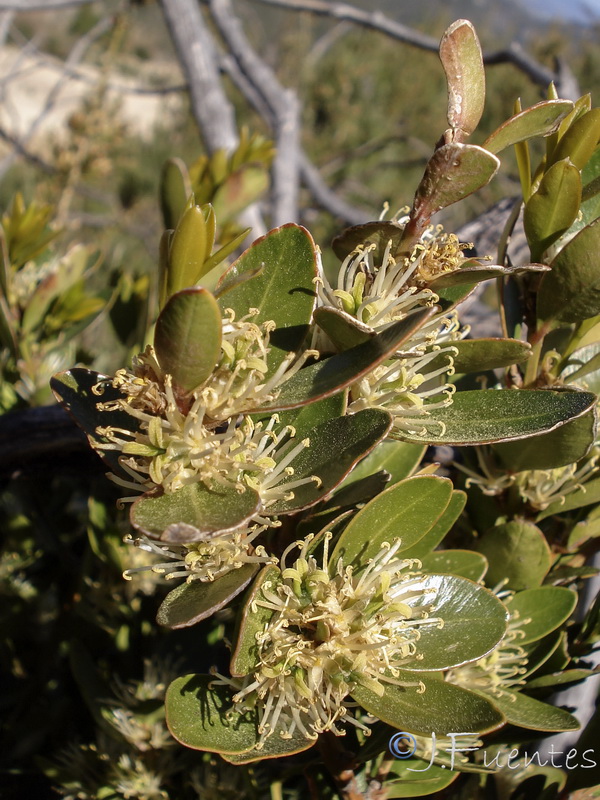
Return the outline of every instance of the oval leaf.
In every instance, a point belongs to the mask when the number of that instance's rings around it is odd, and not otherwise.
[[[379,552],[384,542],[392,543],[396,538],[401,538],[402,542],[401,552],[416,543],[433,527],[448,505],[452,491],[452,485],[449,480],[433,476],[418,476],[404,480],[386,490],[371,501],[355,515],[340,537],[330,558],[330,563],[334,569],[340,556],[346,566],[353,564],[357,566],[365,563]]]
[[[485,579],[488,585],[493,586],[508,578],[507,588],[518,590],[539,586],[548,572],[552,562],[552,556],[544,535],[537,526],[527,522],[515,520],[488,530],[476,543],[476,550],[486,556],[489,563],[489,569]]]
[[[416,193],[413,210],[413,217],[428,218],[438,211],[462,199],[488,183],[499,169],[500,163],[496,156],[480,147],[453,142],[438,148],[428,163],[423,177]]]
[[[550,165],[568,157],[578,170],[583,169],[595,151],[600,139],[600,108],[593,108],[580,116],[571,124],[566,132],[560,139],[550,158]]]
[[[595,405],[590,411],[549,433],[529,439],[496,444],[492,447],[510,472],[519,472],[525,470],[545,470],[558,468],[578,461],[586,456],[595,440],[597,425],[597,413]]]
[[[483,733],[497,729],[503,724],[505,717],[490,700],[467,690],[425,674],[400,671],[398,680],[407,682],[407,686],[386,685],[382,697],[359,685],[352,692],[353,698],[370,713],[379,719],[403,731],[429,737],[433,734],[446,736],[448,732]],[[418,692],[414,684],[417,679],[425,688],[425,692]]]
[[[597,267],[597,254],[600,249],[600,218],[585,227],[564,246],[552,262],[551,271],[545,275],[541,283],[537,300],[537,313],[539,318],[543,320],[555,319],[564,322],[578,322],[600,313],[600,272]]]
[[[108,383],[104,383],[104,389],[101,395],[95,394],[91,389],[99,382],[108,379],[104,375],[82,368],[74,368],[51,377],[50,385],[55,397],[71,415],[79,427],[84,431],[92,448],[96,451],[115,473],[125,475],[119,464],[120,452],[115,450],[104,450],[101,445],[110,443],[106,437],[98,434],[97,428],[110,426],[135,432],[139,429],[138,420],[124,411],[105,411],[98,408],[98,403],[109,402],[123,397],[122,393]]]
[[[452,355],[454,369],[456,373],[466,373],[504,367],[524,362],[531,356],[531,346],[526,342],[514,339],[486,338],[488,339],[468,339],[455,342],[451,345],[458,351],[456,355]],[[428,369],[434,370],[446,364],[447,360],[445,356],[441,356],[439,360],[435,359],[428,365]]]
[[[457,445],[490,443],[515,439],[522,439],[555,429],[590,410],[596,399],[595,395],[586,392],[543,390],[489,390],[485,391],[471,390],[458,392],[454,395],[452,404],[446,408],[434,410],[431,416],[444,425],[445,431],[438,433],[428,432],[427,441],[432,444],[450,444]],[[396,435],[403,440],[423,442],[423,437],[409,434],[399,430]]]
[[[410,586],[417,596],[405,602],[414,609],[427,604],[433,606],[429,618],[443,620],[443,625],[423,625],[419,627],[420,635],[417,645],[417,657],[409,664],[402,668],[407,671],[437,671],[474,661],[487,655],[499,644],[507,630],[508,612],[502,602],[490,591],[470,580],[452,575],[427,574],[420,576]]]
[[[256,720],[252,714],[226,715],[232,706],[233,691],[223,686],[210,686],[214,679],[207,675],[189,674],[173,681],[167,691],[165,701],[167,726],[175,739],[190,748],[234,756],[252,751],[259,739]],[[260,751],[254,751],[249,760],[257,760],[301,752],[314,744],[314,740],[309,740],[298,734],[287,741],[278,736],[271,736]]]
[[[462,19],[455,22],[447,29],[441,39],[439,53],[446,75],[448,91],[448,107],[447,116],[449,126],[454,130],[459,130],[468,136],[475,130],[482,116],[485,99],[485,76],[481,48],[474,27],[470,21]]]
[[[271,348],[267,360],[270,375],[275,371],[288,352],[297,351],[305,340],[315,303],[314,279],[317,275],[317,253],[315,244],[309,232],[303,227],[293,224],[287,224],[270,232],[257,240],[239,257],[221,279],[217,288],[250,271],[261,269],[260,274],[243,283],[238,284],[218,300],[222,309],[232,308],[237,320],[247,315],[250,309],[258,309],[258,314],[251,320],[258,324],[271,320],[277,325],[270,338]]]
[[[453,491],[447,507],[437,521],[430,530],[413,545],[403,551],[403,558],[416,558],[421,559],[425,556],[430,553],[437,547],[459,518],[466,504],[467,496],[464,491]]]
[[[425,572],[450,574],[466,578],[475,582],[481,581],[487,572],[488,566],[487,560],[482,554],[467,550],[456,550],[452,549],[431,552],[422,558],[422,568]]]
[[[483,145],[486,149],[495,154],[510,146],[537,136],[548,136],[558,129],[560,123],[573,108],[573,104],[566,100],[543,101],[520,112],[507,120],[487,138]]]
[[[251,517],[259,511],[261,506],[259,495],[253,490],[247,487],[244,493],[239,493],[235,488],[217,487],[210,489],[200,482],[186,486],[173,493],[156,496],[146,495],[133,502],[130,514],[130,521],[135,529],[153,538],[159,538],[164,542],[182,543],[206,540],[225,532],[233,531],[249,521]]]
[[[367,341],[375,335],[375,331],[360,323],[355,319],[341,310],[326,307],[315,310],[314,320],[329,338],[338,351],[343,351]]]
[[[208,290],[201,288],[188,288],[178,292],[169,299],[159,316],[155,327],[154,345],[158,361],[164,372],[171,374],[175,383],[186,391],[191,391],[204,382],[211,374],[220,356],[222,329],[221,315],[216,300]]]
[[[505,716],[508,723],[533,730],[553,732],[578,730],[581,726],[575,717],[562,709],[547,704],[523,694],[511,691],[503,688],[501,693],[490,698],[494,704]]]
[[[243,677],[255,669],[259,659],[256,635],[264,630],[274,613],[272,609],[255,604],[257,599],[261,597],[263,587],[268,586],[270,592],[276,592],[276,587],[281,581],[281,572],[277,566],[269,565],[264,568],[258,576],[244,601],[244,606],[238,617],[239,623],[239,630],[236,637],[236,645],[231,657],[230,672],[233,677]]]
[[[246,587],[258,569],[258,565],[246,563],[238,569],[234,569],[213,582],[202,582],[197,580],[179,585],[168,594],[160,605],[156,619],[158,624],[167,628],[176,629],[191,626],[210,616],[218,610],[224,607]]]
[[[529,199],[525,205],[523,223],[533,259],[539,261],[548,247],[567,231],[578,215],[582,193],[581,177],[578,169],[568,160],[562,160],[550,167],[543,177],[537,190]]]
[[[596,478],[586,482],[578,489],[553,502],[537,516],[537,522],[556,514],[564,514],[575,509],[597,504],[600,500],[600,478]]]
[[[347,485],[382,470],[384,470],[390,474],[390,483],[394,484],[410,476],[420,463],[425,452],[425,446],[396,441],[388,439],[378,444],[373,451],[358,463],[342,485]]]
[[[333,239],[332,248],[338,259],[343,260],[360,246],[363,247],[370,244],[375,244],[376,246],[373,252],[374,263],[381,263],[385,251],[391,241],[391,251],[394,255],[399,249],[403,233],[403,227],[393,222],[381,220],[369,222],[360,225],[349,227]]]
[[[542,586],[537,588],[521,591],[505,602],[511,616],[519,621],[519,630],[524,633],[524,637],[519,637],[517,643],[521,646],[538,640],[555,630],[570,617],[575,608],[577,601],[577,594],[568,588],[553,586]]]

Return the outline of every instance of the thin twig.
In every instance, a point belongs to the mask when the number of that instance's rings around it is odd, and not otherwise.
[[[282,87],[271,68],[258,56],[248,41],[239,20],[236,16],[230,0],[210,0],[210,10],[220,33],[243,74],[269,109],[274,128],[276,151],[273,167],[273,224],[278,225],[298,220],[299,160],[300,130],[300,106],[295,91]]]
[[[345,3],[320,0],[257,0],[259,2],[284,8],[294,11],[303,11],[333,18],[342,21],[347,21],[377,31],[406,44],[430,52],[438,52],[439,42],[434,38],[421,33],[394,20],[379,11],[365,11]],[[506,48],[492,53],[484,54],[484,63],[490,65],[502,63],[510,63],[526,74],[533,82],[545,87],[552,81],[559,84],[560,75],[545,67],[524,51],[518,43],[514,42]]]

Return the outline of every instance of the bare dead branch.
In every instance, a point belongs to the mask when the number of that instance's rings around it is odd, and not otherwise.
[[[294,11],[304,11],[315,14],[353,23],[377,31],[406,44],[430,52],[438,52],[439,44],[437,40],[408,27],[390,18],[379,11],[365,11],[345,3],[322,0],[257,0],[259,2],[284,8]],[[530,78],[535,83],[545,87],[553,80],[560,89],[560,75],[540,64],[517,43],[513,42],[508,48],[492,53],[484,54],[484,63],[490,65],[502,63],[511,63]]]
[[[228,151],[234,150],[238,143],[238,137],[233,108],[225,93],[220,80],[214,44],[196,0],[161,0],[162,11],[178,57],[188,84],[193,112],[208,151],[212,153],[222,148]]]
[[[22,12],[35,11],[45,11],[75,7],[93,3],[97,0],[0,0],[0,11],[10,11],[10,10]]]
[[[246,37],[239,20],[236,16],[230,0],[210,0],[211,13],[220,33],[244,76],[269,109],[275,137],[276,151],[273,167],[273,224],[278,225],[298,220],[300,121],[300,105],[295,92],[281,86],[272,70],[255,52]]]
[[[300,168],[303,181],[318,205],[348,225],[356,225],[373,219],[373,213],[356,207],[348,203],[328,187],[317,168],[303,151],[300,151]]]

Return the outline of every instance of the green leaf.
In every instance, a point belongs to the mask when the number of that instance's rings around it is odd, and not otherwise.
[[[403,550],[403,558],[416,558],[420,559],[430,553],[437,547],[459,518],[466,504],[467,496],[465,492],[455,490],[452,493],[449,503],[437,521],[430,530],[413,545]]]
[[[568,323],[581,321],[600,313],[600,274],[597,268],[596,254],[600,248],[600,218],[584,228],[561,249],[551,264],[552,270],[542,278],[537,300],[537,317],[545,321],[554,320]]]
[[[529,263],[507,267],[491,264],[482,264],[476,259],[464,263],[460,268],[440,275],[428,284],[429,288],[437,293],[441,290],[446,290],[461,287],[465,292],[465,285],[473,286],[485,280],[501,277],[508,277],[533,272],[549,272],[549,267],[543,264]]]
[[[379,719],[403,731],[429,737],[433,734],[446,736],[448,732],[483,733],[498,729],[504,722],[504,715],[487,699],[467,690],[426,674],[400,671],[397,681],[406,681],[407,686],[385,685],[384,694],[380,697],[370,690],[358,685],[351,693],[353,698],[370,713]],[[420,681],[426,691],[417,691],[415,680]]]
[[[434,444],[451,444],[456,445],[479,444],[525,438],[556,429],[570,420],[580,416],[590,409],[595,402],[595,395],[585,392],[545,390],[489,390],[485,391],[471,390],[456,393],[450,406],[432,412],[431,417],[444,425],[445,430],[439,433],[427,432],[427,442]],[[398,431],[398,436],[406,441],[423,442],[423,437]]]
[[[559,627],[568,619],[574,610],[577,602],[577,593],[568,588],[553,586],[543,586],[536,588],[522,591],[507,600],[506,604],[511,616],[519,620],[519,630],[524,633],[524,637],[519,637],[518,642],[520,646],[539,640]]]
[[[578,730],[581,726],[574,716],[560,708],[552,706],[530,697],[520,692],[516,692],[503,688],[500,695],[495,694],[490,698],[494,704],[505,716],[508,723],[533,730],[553,732]]]
[[[493,449],[510,472],[519,472],[525,470],[547,470],[565,466],[580,460],[588,453],[595,439],[597,424],[597,413],[595,405],[591,410],[551,432],[522,441],[494,444]]]
[[[453,142],[444,145],[436,150],[426,166],[425,173],[416,192],[413,209],[413,216],[428,218],[440,210],[462,199],[488,183],[499,169],[500,163],[496,156],[480,147]]]
[[[560,672],[556,672],[544,675],[527,682],[526,687],[526,691],[542,690],[546,690],[550,689],[554,691],[557,686],[563,687],[569,685],[573,685],[582,681],[593,675],[598,674],[597,670],[584,669],[578,668]]]
[[[448,505],[452,491],[452,485],[449,480],[433,476],[417,476],[400,482],[381,493],[355,515],[337,542],[330,559],[330,564],[335,565],[341,556],[346,566],[353,564],[357,566],[365,564],[379,552],[384,542],[392,543],[397,537],[402,539],[401,553],[417,542],[433,527]]]
[[[417,645],[417,657],[411,663],[404,666],[404,671],[419,672],[419,678],[423,671],[436,671],[458,666],[477,660],[488,654],[499,644],[507,631],[508,613],[504,605],[492,592],[471,580],[453,575],[426,574],[420,575],[411,584],[411,591],[418,595],[405,601],[410,607],[417,609],[425,604],[433,607],[429,618],[442,620],[444,625],[424,625],[419,628],[420,636]]]
[[[362,324],[357,320],[341,310],[326,307],[317,309],[314,314],[314,320],[327,335],[338,351],[343,351],[367,341],[375,335],[374,330]]]
[[[317,251],[313,240],[306,228],[293,224],[287,224],[270,232],[257,240],[236,260],[220,281],[217,288],[247,272],[262,268],[260,274],[234,287],[218,300],[222,309],[234,309],[236,321],[247,315],[250,309],[258,309],[258,314],[251,320],[258,324],[271,320],[277,325],[270,338],[271,350],[268,356],[269,375],[275,371],[288,352],[297,351],[305,340],[315,303],[314,279],[317,275]]]
[[[177,225],[170,243],[168,258],[167,281],[167,297],[183,289],[194,286],[204,273],[204,262],[210,254],[213,244],[213,239],[205,218],[205,212],[200,206],[192,205],[186,208]],[[210,213],[215,214],[209,205]],[[214,223],[211,227],[214,235]]]
[[[241,494],[234,487],[230,488],[220,486],[210,489],[201,482],[185,486],[173,493],[160,495],[145,495],[134,502],[131,508],[130,517],[131,523],[136,530],[165,542],[184,543],[207,540],[222,533],[233,531],[249,521],[261,509],[260,498],[254,490],[248,488]]]
[[[439,53],[446,75],[448,91],[448,102],[447,119],[451,129],[460,131],[468,136],[475,130],[482,116],[485,100],[485,76],[481,48],[474,27],[470,21],[462,19],[455,21],[445,32],[440,42]]]
[[[264,567],[253,584],[244,600],[243,609],[238,613],[239,627],[236,638],[236,645],[231,657],[230,674],[235,677],[243,677],[254,670],[258,661],[258,648],[256,635],[262,632],[274,613],[272,609],[253,604],[262,597],[262,588],[267,585],[270,592],[274,592],[281,581],[281,572],[277,566],[269,565]]]
[[[523,680],[527,680],[532,675],[537,673],[543,666],[545,670],[549,663],[550,665],[557,657],[561,663],[557,666],[554,666],[550,669],[562,669],[565,665],[561,659],[561,655],[564,644],[565,633],[559,630],[556,630],[541,639],[528,645],[523,645],[523,649],[527,657],[526,672],[519,677]]]
[[[551,565],[552,559],[551,553],[543,533],[533,524],[518,520],[515,520],[488,530],[476,543],[476,550],[486,556],[490,565],[485,581],[488,585],[493,586],[506,578],[508,579],[507,588],[518,590],[540,586]]]
[[[488,569],[487,559],[479,553],[467,550],[452,549],[430,552],[421,559],[423,571],[427,572],[453,574],[477,582],[482,580]]]
[[[353,415],[335,418],[322,423],[307,434],[311,445],[299,453],[293,460],[294,473],[279,483],[278,488],[285,489],[286,484],[292,484],[301,479],[316,476],[320,482],[313,481],[293,489],[292,499],[280,499],[268,507],[268,515],[287,514],[308,507],[327,495],[345,478],[355,464],[377,444],[390,430],[392,421],[389,414],[375,409],[366,409]]]
[[[566,132],[560,139],[550,158],[549,163],[553,164],[568,157],[578,170],[582,170],[595,151],[600,139],[600,108],[593,108],[574,121]]]
[[[188,199],[192,193],[189,175],[185,164],[180,158],[169,158],[165,163],[161,172],[160,189],[160,203],[165,229],[175,229],[185,209]]]
[[[402,239],[403,227],[393,222],[381,220],[369,222],[360,225],[349,227],[333,239],[332,248],[336,256],[342,261],[359,247],[374,244],[373,259],[375,264],[380,264],[386,249],[391,240],[391,255],[397,253]]]
[[[312,429],[333,418],[344,415],[346,410],[346,397],[343,391],[324,399],[290,410],[276,412],[279,419],[279,430],[288,425],[293,427],[296,432],[296,439],[299,441],[307,436]],[[271,418],[273,412],[263,413],[258,413],[251,415],[255,422],[262,421],[266,424]]]
[[[110,443],[107,438],[96,433],[98,427],[112,427],[134,431],[138,429],[139,423],[135,418],[124,411],[105,411],[98,409],[97,403],[108,402],[123,397],[122,393],[106,382],[101,396],[96,394],[91,390],[99,381],[108,380],[106,376],[83,368],[74,368],[56,375],[49,381],[52,390],[58,401],[64,406],[87,436],[90,444],[115,473],[124,474],[119,463],[120,451],[102,449],[100,445]]]
[[[494,369],[524,362],[531,356],[531,347],[528,343],[513,339],[488,338],[456,341],[451,345],[459,352],[452,356],[455,373],[466,373]],[[446,355],[439,357],[439,365],[437,358],[428,364],[428,369],[434,370],[447,363]]]
[[[575,509],[597,504],[600,500],[600,477],[588,481],[578,489],[565,495],[561,502],[561,498],[553,502],[537,516],[536,522],[557,514],[564,514]]]
[[[210,376],[220,357],[222,330],[220,310],[212,294],[204,288],[188,288],[178,292],[169,299],[159,316],[155,327],[154,346],[159,364],[164,371],[172,375],[175,383],[186,391],[190,392],[201,384]]]
[[[336,393],[358,380],[391,355],[419,328],[436,312],[432,309],[423,309],[390,326],[367,342],[318,362],[302,369],[284,383],[278,396],[272,403],[260,406],[261,411],[295,408]]]
[[[389,440],[381,442],[363,459],[357,464],[342,485],[346,485],[382,470],[387,471],[390,475],[390,483],[394,484],[410,476],[420,463],[425,452],[426,446]]]
[[[456,780],[460,773],[434,764],[414,757],[405,761],[395,760],[383,784],[383,789],[387,800],[392,800],[396,798],[419,798],[439,792],[447,787]],[[415,772],[409,771],[412,768]]]
[[[210,616],[218,610],[224,607],[246,587],[258,570],[258,565],[246,563],[238,569],[233,569],[213,582],[202,582],[198,580],[183,583],[171,591],[165,598],[159,608],[156,620],[158,624],[168,628],[175,629],[191,626]]]
[[[562,160],[552,165],[544,175],[537,190],[529,199],[525,205],[523,223],[533,259],[540,260],[548,247],[567,231],[578,215],[581,199],[582,186],[579,170],[568,160]]]
[[[167,725],[175,740],[190,748],[234,756],[248,752],[254,748],[260,738],[257,732],[257,724],[253,714],[225,716],[232,706],[233,691],[223,686],[209,686],[214,679],[207,675],[188,674],[170,683],[165,700]],[[296,753],[309,748],[315,742],[297,734],[288,741],[274,735],[269,738],[263,749],[254,752],[251,761]]]
[[[548,136],[558,129],[560,123],[573,108],[573,104],[566,100],[543,101],[520,112],[507,120],[489,136],[483,144],[486,149],[495,154],[513,145],[537,136]]]

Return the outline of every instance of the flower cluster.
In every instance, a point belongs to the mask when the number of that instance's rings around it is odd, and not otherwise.
[[[379,332],[395,322],[405,319],[419,309],[436,307],[439,298],[427,285],[436,278],[461,268],[466,260],[463,250],[471,245],[460,243],[455,234],[446,234],[440,226],[428,228],[408,254],[392,254],[393,241],[390,239],[380,259],[375,259],[379,248],[374,244],[361,245],[345,258],[338,273],[335,289],[324,279],[317,279],[317,289],[319,305],[337,309],[352,317],[363,329]],[[381,408],[392,412],[396,429],[425,437],[432,427],[442,426],[430,418],[430,411],[451,405],[454,386],[444,379],[453,374],[453,356],[457,353],[452,343],[464,337],[469,329],[462,329],[454,312],[434,314],[414,332],[392,359],[376,368],[351,388],[349,409],[351,413],[369,407]],[[402,217],[395,222],[401,232],[409,217]]]
[[[235,688],[234,709],[242,713],[253,708],[258,712],[259,750],[268,737],[278,732],[282,738],[290,738],[297,732],[310,740],[326,730],[342,736],[345,732],[338,724],[345,722],[369,730],[349,710],[356,705],[346,699],[358,684],[382,697],[386,682],[423,691],[424,687],[420,681],[408,682],[399,679],[399,669],[419,660],[418,643],[422,626],[443,626],[443,620],[432,615],[435,606],[424,602],[424,591],[419,581],[420,561],[398,559],[399,539],[392,545],[385,544],[377,555],[365,566],[355,571],[340,558],[331,575],[328,550],[331,533],[324,536],[323,555],[320,565],[311,551],[312,536],[291,545],[283,554],[281,580],[263,583],[261,595],[254,602],[255,606],[272,610],[272,617],[257,637],[259,660],[254,672],[242,680],[219,676],[216,682]],[[286,556],[296,547],[300,548],[299,556],[291,567],[286,567]]]
[[[585,483],[598,474],[598,460],[600,456],[600,447],[594,446],[589,455],[580,461],[561,467],[545,470],[529,470],[513,473],[501,470],[496,467],[490,447],[479,446],[476,451],[480,473],[460,464],[455,465],[467,475],[466,486],[477,485],[484,494],[495,496],[514,486],[522,498],[534,509],[541,511],[545,509],[552,503],[557,502],[564,503],[567,496],[578,490],[585,490]]]
[[[290,425],[276,430],[280,420],[275,414],[265,423],[256,423],[244,411],[274,399],[282,383],[298,370],[313,351],[307,351],[299,357],[289,353],[272,376],[267,378],[268,331],[273,328],[267,323],[261,328],[245,319],[236,324],[231,317],[224,326],[222,357],[212,374],[203,384],[187,396],[181,396],[170,375],[162,371],[151,347],[133,359],[133,371],[119,370],[114,377],[95,385],[94,392],[101,397],[108,383],[122,396],[96,405],[100,410],[125,412],[133,418],[132,430],[108,425],[99,427],[96,432],[107,441],[101,447],[123,453],[119,463],[133,481],[114,478],[120,485],[140,491],[160,486],[168,494],[192,483],[233,487],[241,493],[249,486],[258,491],[264,508],[277,499],[288,497],[295,487],[315,479],[309,477],[295,484],[288,479],[293,472],[292,461],[309,444],[308,440],[294,441],[295,431]]]
[[[188,583],[197,580],[204,582],[214,581],[233,569],[237,569],[248,563],[266,564],[277,563],[277,558],[269,556],[262,544],[253,548],[252,542],[267,529],[268,525],[254,525],[228,533],[222,534],[206,541],[192,542],[184,544],[166,544],[143,537],[127,540],[143,550],[159,556],[160,560],[154,563],[128,569],[123,574],[125,578],[130,580],[137,573],[151,571],[167,580],[185,578]],[[279,523],[272,521],[271,526],[276,527]]]

